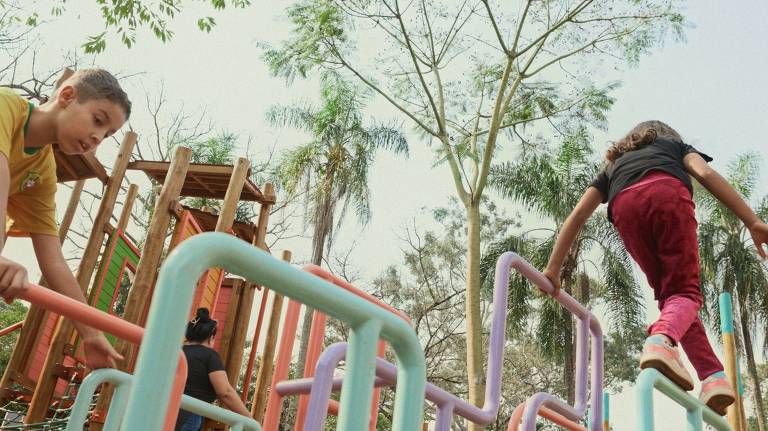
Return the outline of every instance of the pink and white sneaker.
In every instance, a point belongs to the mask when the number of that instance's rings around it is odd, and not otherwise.
[[[718,372],[705,379],[702,383],[702,387],[699,399],[711,409],[722,416],[726,414],[726,408],[735,402],[735,396],[730,384],[727,380],[724,372]]]
[[[694,387],[693,381],[691,376],[680,359],[680,354],[677,348],[669,345],[665,342],[663,337],[656,335],[652,335],[645,340],[640,360],[640,369],[651,368],[656,369],[686,391],[691,391]]]

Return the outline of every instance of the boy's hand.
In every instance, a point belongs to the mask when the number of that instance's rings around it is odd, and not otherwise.
[[[86,365],[92,369],[107,368],[116,368],[116,361],[124,359],[113,347],[108,341],[102,332],[98,331],[93,331],[82,339],[85,351]]]
[[[553,298],[557,297],[559,293],[561,288],[560,279],[560,270],[554,270],[548,267],[543,271],[543,275],[547,277],[552,284],[554,288],[553,292],[550,294]]]
[[[0,257],[0,295],[8,305],[21,295],[28,283],[28,278],[27,271],[25,267],[11,260]]]
[[[758,253],[763,260],[767,259],[766,258],[766,252],[764,246],[768,244],[768,224],[761,221],[757,221],[749,227],[749,230],[755,245]]]

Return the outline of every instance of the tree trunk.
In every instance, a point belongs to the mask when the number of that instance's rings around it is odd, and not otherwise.
[[[479,199],[471,201],[467,208],[467,263],[466,298],[465,302],[467,325],[467,363],[469,402],[481,408],[484,402],[485,378],[483,373],[482,324],[480,302],[480,227]],[[473,431],[483,429],[482,427],[469,423],[469,430]]]
[[[760,379],[758,375],[751,338],[749,331],[749,321],[747,309],[742,305],[740,309],[741,328],[742,332],[744,349],[747,359],[747,367],[749,376],[755,389],[753,392],[753,402],[755,409],[755,416],[757,417],[758,431],[766,431],[766,418],[762,395],[760,389]]]
[[[319,215],[316,219],[313,236],[313,251],[311,259],[311,263],[321,267],[325,243],[332,221],[323,220],[323,216]],[[309,334],[310,336],[314,310],[307,306],[303,317],[301,329],[300,346],[297,367],[297,378],[302,378],[304,374],[305,363],[308,350]],[[329,202],[322,202],[318,209],[318,213],[327,216]]]

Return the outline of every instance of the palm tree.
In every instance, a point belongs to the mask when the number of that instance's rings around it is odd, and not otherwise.
[[[489,185],[503,196],[518,202],[554,224],[551,228],[536,229],[519,236],[506,238],[493,246],[484,266],[493,262],[498,254],[509,249],[517,250],[539,268],[545,267],[557,234],[565,220],[597,173],[599,166],[588,143],[590,135],[581,127],[563,137],[564,141],[554,154],[524,154],[519,162],[497,165],[491,169]],[[628,334],[643,324],[644,308],[639,285],[633,276],[631,260],[615,230],[602,213],[597,213],[583,227],[565,261],[561,277],[562,289],[586,305],[599,298],[607,308],[609,319],[620,334]],[[573,324],[570,314],[554,301],[545,301],[537,307],[538,325],[537,333],[543,352],[551,357],[564,358],[564,378],[567,400],[572,403],[574,398],[574,377],[575,354],[573,347]],[[510,280],[510,325],[519,327],[534,313],[530,303],[534,296],[529,286],[518,276]],[[538,241],[531,239],[536,232],[546,232],[545,239]],[[598,273],[597,278],[590,277],[590,273]],[[591,260],[596,255],[599,261]]]
[[[406,138],[399,128],[382,124],[364,125],[362,112],[368,95],[334,74],[329,73],[322,76],[321,101],[320,107],[306,102],[299,105],[272,107],[267,113],[267,119],[273,126],[297,128],[306,132],[312,137],[308,142],[285,152],[279,160],[276,175],[283,188],[290,194],[305,193],[305,214],[313,229],[311,263],[321,265],[324,254],[331,249],[334,228],[341,224],[349,207],[353,207],[359,223],[365,224],[371,219],[369,200],[368,173],[378,149],[386,149],[398,154],[408,154],[408,148]],[[299,376],[303,373],[311,316],[308,311],[304,318],[299,359]]]
[[[760,384],[753,348],[753,334],[765,334],[765,326],[768,321],[768,275],[765,268],[756,255],[748,230],[740,220],[711,194],[698,189],[696,195],[700,213],[699,238],[702,274],[702,289],[706,299],[704,312],[714,331],[719,332],[719,303],[717,298],[721,292],[728,292],[734,297],[734,314],[740,333],[739,347],[743,348],[742,354],[746,357],[748,373],[754,387],[759,388]],[[749,153],[737,157],[729,166],[726,179],[747,201],[754,196],[760,166],[757,154]],[[760,391],[752,391],[759,431],[766,431],[766,413]],[[758,215],[764,220],[768,214],[768,195],[756,205]]]

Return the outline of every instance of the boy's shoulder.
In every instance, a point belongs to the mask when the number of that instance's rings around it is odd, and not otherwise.
[[[0,87],[0,97],[3,101],[16,103],[20,105],[25,105],[29,102],[11,88],[5,87]]]
[[[21,114],[25,114],[29,108],[29,102],[13,90],[9,88],[3,87],[0,90],[0,116],[6,117],[6,121],[10,120],[14,121],[20,121],[21,116],[26,116]]]

